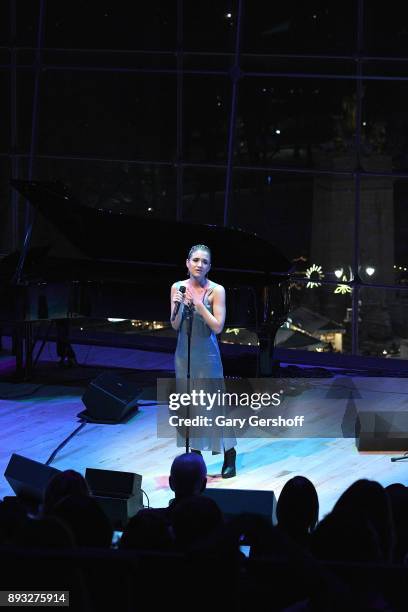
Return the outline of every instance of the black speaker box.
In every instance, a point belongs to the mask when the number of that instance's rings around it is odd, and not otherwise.
[[[4,474],[6,479],[17,496],[19,496],[27,500],[42,502],[44,492],[48,483],[60,470],[54,468],[22,456],[17,454],[12,454]]]
[[[365,411],[360,411],[356,421],[356,445],[359,451],[408,451],[408,411],[385,411],[381,412]]]
[[[221,489],[217,488],[206,488],[203,494],[215,501],[227,519],[231,518],[242,513],[249,513],[261,515],[275,523],[276,521],[276,499],[273,491],[255,490]]]
[[[139,386],[124,380],[115,373],[104,373],[92,381],[81,399],[87,409],[78,414],[79,417],[90,422],[112,424],[119,423],[137,409],[137,402],[142,390]]]
[[[123,530],[128,522],[143,506],[143,494],[141,488],[142,476],[138,474],[118,471],[106,470],[87,468],[85,474],[85,478],[91,491],[91,493],[110,520],[114,529]]]

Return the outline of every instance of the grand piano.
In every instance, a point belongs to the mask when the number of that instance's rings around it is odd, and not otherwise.
[[[227,289],[227,325],[253,330],[258,334],[257,376],[272,376],[274,343],[277,330],[285,322],[289,308],[289,280],[293,265],[268,242],[254,235],[237,229],[206,225],[199,225],[132,216],[84,206],[60,183],[13,180],[12,185],[32,206],[32,221],[27,231],[22,249],[5,257],[0,264],[0,321],[13,325],[17,375],[29,379],[32,366],[33,350],[33,326],[36,321],[51,320],[63,321],[79,317],[90,318],[114,318],[153,320],[169,320],[169,292],[172,282],[186,275],[184,263],[190,246],[199,242],[211,247],[214,264],[210,274]]]

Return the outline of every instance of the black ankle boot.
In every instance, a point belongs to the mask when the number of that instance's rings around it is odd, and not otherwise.
[[[236,476],[236,452],[234,447],[233,447],[224,452],[224,462],[222,468],[222,478],[227,479],[225,478],[230,478]]]

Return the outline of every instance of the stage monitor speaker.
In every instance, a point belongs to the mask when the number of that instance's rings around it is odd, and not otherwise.
[[[142,476],[138,474],[118,471],[87,468],[85,474],[85,478],[91,491],[91,493],[110,520],[114,529],[123,530],[128,522],[143,506],[143,494],[141,488],[142,480]]]
[[[84,404],[87,409],[78,414],[78,417],[90,422],[112,424],[118,423],[129,417],[131,412],[137,410],[137,402],[142,390],[140,386],[126,381],[114,373],[103,373],[90,383],[82,398]]]
[[[359,451],[399,451],[403,452],[408,451],[408,411],[384,411],[380,412],[366,411],[360,411],[356,421],[356,445]]]
[[[6,479],[17,496],[21,497],[25,499],[40,502],[42,501],[44,492],[48,483],[60,470],[54,468],[22,456],[17,454],[12,454],[4,474]]]
[[[227,519],[231,518],[236,515],[247,513],[257,514],[263,516],[269,520],[274,524],[276,523],[276,498],[273,491],[255,490],[221,489],[217,488],[206,488],[203,494],[215,501]]]

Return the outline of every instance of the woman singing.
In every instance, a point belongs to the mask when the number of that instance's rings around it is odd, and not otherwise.
[[[188,315],[192,316],[191,331],[190,372],[190,379],[223,379],[223,369],[216,335],[221,333],[224,326],[226,309],[225,304],[225,291],[223,287],[208,279],[207,275],[211,267],[211,255],[210,250],[207,246],[201,244],[193,246],[190,250],[186,263],[189,275],[188,279],[174,283],[171,289],[171,313],[176,303],[180,303],[180,308],[175,319],[171,321],[172,326],[178,333],[177,346],[175,356],[175,366],[176,378],[185,379],[187,375],[187,356],[188,344],[187,337]],[[193,452],[201,453],[201,450],[211,450],[213,454],[224,452],[224,461],[222,469],[222,478],[229,478],[236,475],[235,459],[236,455],[235,447],[236,441],[232,431],[230,437],[226,437],[218,431],[212,428],[207,428],[201,436],[193,436],[190,441]],[[185,293],[181,292],[179,287],[185,287]]]

